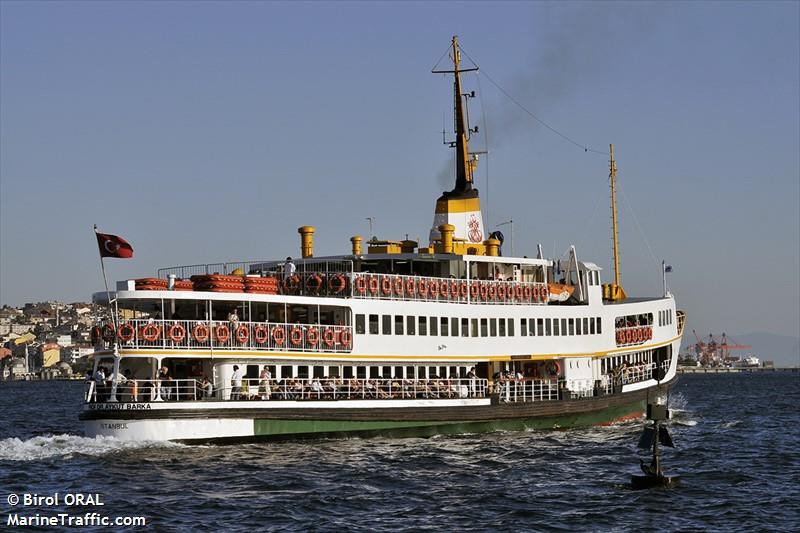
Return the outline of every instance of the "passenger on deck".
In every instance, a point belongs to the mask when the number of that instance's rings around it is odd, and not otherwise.
[[[168,366],[162,366],[157,375],[156,378],[159,382],[159,393],[162,399],[163,400],[167,401],[171,399],[172,390],[173,386],[173,379],[169,372]]]
[[[259,395],[262,400],[269,400],[271,397],[271,374],[267,365],[264,365],[259,377]]]
[[[209,380],[208,376],[204,376],[201,385],[201,398],[206,399],[213,399],[213,385]]]
[[[311,384],[311,391],[315,394],[317,399],[321,398],[324,392],[324,389],[318,378],[314,378]]]
[[[288,279],[294,275],[296,271],[296,267],[293,262],[291,257],[287,257],[283,267],[283,275],[284,279]]]
[[[243,372],[238,365],[233,365],[233,373],[231,379],[231,389],[230,400],[239,400],[241,395],[242,387]]]

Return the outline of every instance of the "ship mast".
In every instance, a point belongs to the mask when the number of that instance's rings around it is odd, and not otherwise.
[[[453,35],[452,40],[452,47],[451,56],[454,66],[453,70],[431,70],[435,73],[454,74],[454,105],[455,141],[449,144],[456,149],[456,181],[454,189],[449,193],[453,195],[461,195],[473,191],[473,178],[475,161],[471,159],[468,146],[468,137],[469,133],[463,99],[467,96],[474,96],[474,92],[467,94],[462,94],[461,73],[478,71],[478,68],[462,68],[457,36]]]
[[[614,144],[609,144],[609,173],[611,192],[612,225],[613,241],[614,279],[614,283],[605,286],[605,298],[612,301],[626,298],[626,295],[621,285],[621,279],[619,263],[619,244],[617,218],[616,193],[616,174],[617,170],[614,155]]]

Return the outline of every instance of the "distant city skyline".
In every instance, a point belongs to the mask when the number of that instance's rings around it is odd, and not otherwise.
[[[678,3],[568,2],[418,3],[2,2],[0,15],[0,304],[18,305],[42,300],[87,301],[103,287],[93,226],[129,240],[136,254],[129,260],[106,260],[110,280],[154,275],[157,268],[185,264],[299,256],[299,225],[315,225],[317,255],[348,253],[352,234],[368,237],[370,216],[378,238],[400,240],[407,235],[426,244],[436,197],[455,180],[441,131],[452,124],[451,80],[429,73],[455,33],[483,74],[465,76],[465,89],[478,92],[470,107],[472,122],[480,127],[471,148],[488,150],[476,172],[487,230],[513,218],[515,253],[532,256],[541,242],[547,256],[560,256],[574,243],[580,259],[599,264],[605,281],[613,279],[607,156],[582,149],[530,117],[495,86],[492,81],[543,121],[579,144],[604,153],[613,142],[619,167],[622,281],[629,295],[659,294],[661,260],[673,266],[668,285],[689,317],[688,332],[800,334],[800,5],[796,2]]]

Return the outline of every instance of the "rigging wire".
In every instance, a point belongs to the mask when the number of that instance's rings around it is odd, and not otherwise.
[[[478,75],[483,74],[487,79],[493,85],[510,100],[527,114],[549,130],[575,146],[583,149],[585,153],[591,153],[608,156],[608,152],[594,149],[580,143],[561,132],[550,125],[527,108],[518,100],[496,82],[484,69],[478,70]],[[462,52],[477,66],[477,62],[460,46]]]
[[[623,198],[627,206],[633,217],[637,227],[644,241],[655,266],[659,268],[659,264],[654,254],[649,242],[632,206],[627,197],[623,189],[617,181],[616,188],[622,192]]]
[[[489,179],[489,139],[486,116],[487,116],[486,109],[484,103],[483,94],[480,81],[480,76],[476,76],[477,81],[479,98],[481,105],[483,128],[485,155],[486,202],[486,207],[487,219],[485,225],[486,228],[491,228],[490,222]]]

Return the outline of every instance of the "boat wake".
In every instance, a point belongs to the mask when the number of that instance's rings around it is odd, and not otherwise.
[[[157,441],[122,441],[115,438],[99,436],[95,438],[90,438],[67,434],[58,435],[38,436],[24,440],[17,438],[9,438],[0,440],[0,461],[35,461],[56,458],[67,459],[84,456],[101,456],[116,452],[143,449],[175,447],[184,446],[176,443]]]

